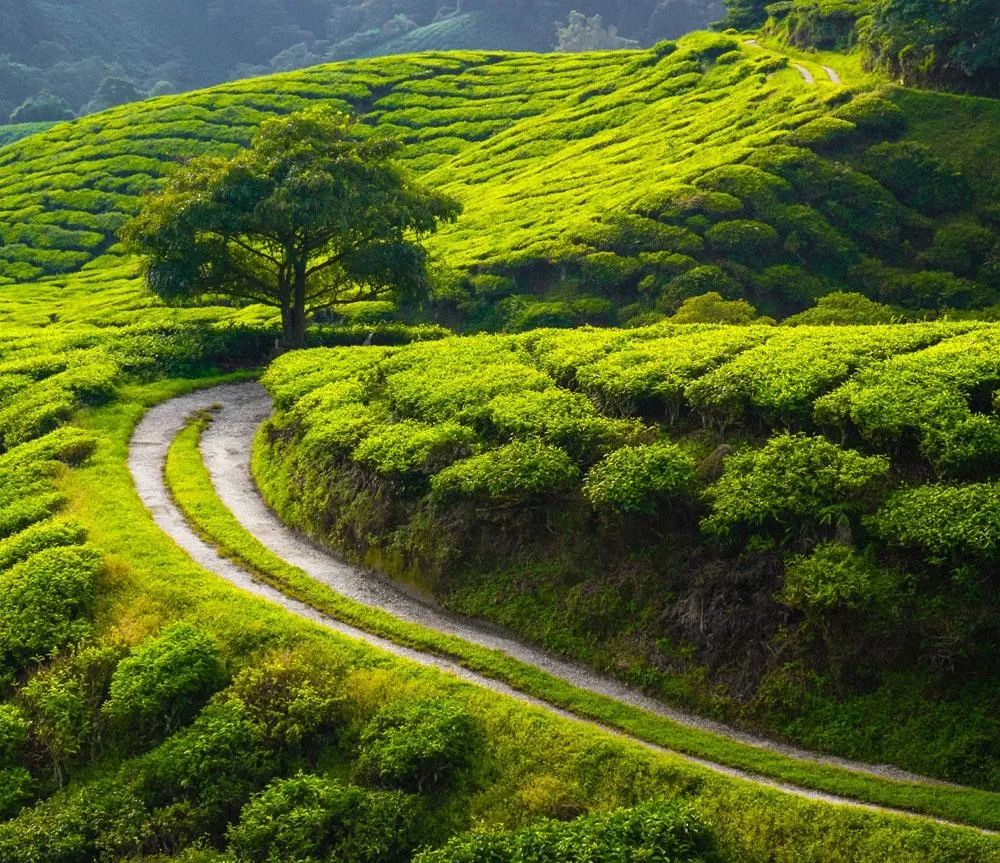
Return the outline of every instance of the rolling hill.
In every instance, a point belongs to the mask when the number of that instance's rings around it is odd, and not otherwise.
[[[404,162],[424,179],[463,201],[465,214],[430,242],[439,260],[434,315],[455,325],[496,327],[621,321],[671,311],[686,297],[715,290],[727,297],[747,297],[766,313],[781,316],[802,310],[827,292],[853,289],[890,305],[922,312],[989,307],[999,299],[996,254],[997,165],[976,142],[989,139],[1000,123],[1000,110],[992,100],[893,89],[876,91],[846,58],[836,84],[823,67],[733,36],[697,34],[649,50],[585,55],[434,54],[355,61],[232,84],[114,109],[76,123],[63,124],[0,149],[0,279],[17,283],[74,271],[116,251],[115,231],[177,159],[204,152],[227,153],[242,145],[261,116],[319,102],[359,113],[373,126],[404,141]],[[940,135],[927,116],[943,117],[963,135]]]
[[[14,863],[240,863],[281,859],[446,863],[483,859],[637,858],[710,863],[985,863],[1000,860],[997,745],[998,351],[996,250],[998,102],[902,89],[861,73],[855,56],[805,53],[750,35],[696,33],[646,49],[572,55],[469,51],[360,59],[159,97],[42,129],[0,147],[0,859]],[[236,152],[263,118],[318,103],[353,112],[403,142],[402,161],[424,181],[462,199],[464,215],[433,237],[434,297],[415,317],[386,323],[317,321],[306,350],[277,358],[273,312],[258,306],[165,307],[144,289],[138,261],[122,255],[116,232],[180,159]],[[267,550],[218,496],[198,438],[238,387],[194,391],[259,375],[275,407],[257,438],[253,464],[262,493],[288,523],[450,607],[660,698],[657,712],[633,697],[600,697],[536,664],[350,600]],[[686,300],[714,291],[789,320],[783,327],[738,305],[746,325],[682,323]],[[481,36],[478,17],[409,29],[396,48]],[[189,533],[210,565],[197,564],[161,527],[169,519]],[[825,326],[843,304],[879,319],[875,325]],[[153,441],[139,424],[155,404],[171,430]],[[152,471],[158,497],[136,489],[137,463]],[[701,714],[695,727],[675,720],[671,704]],[[743,735],[748,728],[780,738],[763,747]],[[244,421],[239,442],[249,457],[253,425]],[[570,326],[587,321],[634,324],[620,329]],[[844,288],[883,302],[860,305]]]

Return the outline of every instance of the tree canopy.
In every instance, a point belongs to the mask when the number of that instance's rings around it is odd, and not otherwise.
[[[319,107],[264,121],[249,146],[230,158],[207,156],[192,159],[178,169],[159,192],[148,198],[139,214],[122,231],[127,248],[144,256],[147,285],[168,302],[182,303],[223,296],[247,303],[260,303],[281,309],[285,346],[302,347],[308,315],[343,303],[388,298],[404,302],[418,300],[427,294],[426,253],[418,240],[461,212],[458,202],[421,186],[391,160],[399,143],[371,133],[352,118]]]
[[[861,40],[871,66],[901,79],[907,85],[938,86],[962,89],[987,95],[994,95],[1000,87],[1000,9],[994,0],[875,0],[870,17],[861,23]]]

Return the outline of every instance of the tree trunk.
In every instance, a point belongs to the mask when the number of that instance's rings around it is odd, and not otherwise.
[[[293,289],[293,295],[290,310],[290,319],[286,325],[285,334],[286,345],[290,349],[299,349],[304,347],[305,341],[306,319],[306,261],[295,264],[295,279]]]
[[[283,349],[291,349],[292,321],[292,311],[291,304],[283,299],[281,306],[281,311],[282,333],[281,344]]]

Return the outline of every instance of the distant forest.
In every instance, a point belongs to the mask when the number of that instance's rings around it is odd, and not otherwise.
[[[705,26],[724,15],[722,0],[170,0],[68,0],[21,0],[0,5],[0,124],[57,121],[152,95],[192,89],[231,79],[304,67],[326,61],[410,51],[447,49],[566,50],[652,44]]]

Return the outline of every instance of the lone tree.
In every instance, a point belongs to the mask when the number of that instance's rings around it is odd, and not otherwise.
[[[353,118],[324,109],[311,109],[264,121],[248,147],[229,159],[208,155],[190,160],[172,175],[163,190],[147,199],[140,213],[122,229],[126,248],[145,257],[145,278],[150,289],[168,302],[182,303],[222,297],[277,307],[281,312],[285,347],[298,348],[304,344],[306,321],[313,312],[349,302],[375,299],[418,300],[427,294],[426,253],[418,240],[461,212],[458,202],[420,186],[391,160],[399,144],[366,131]]]

